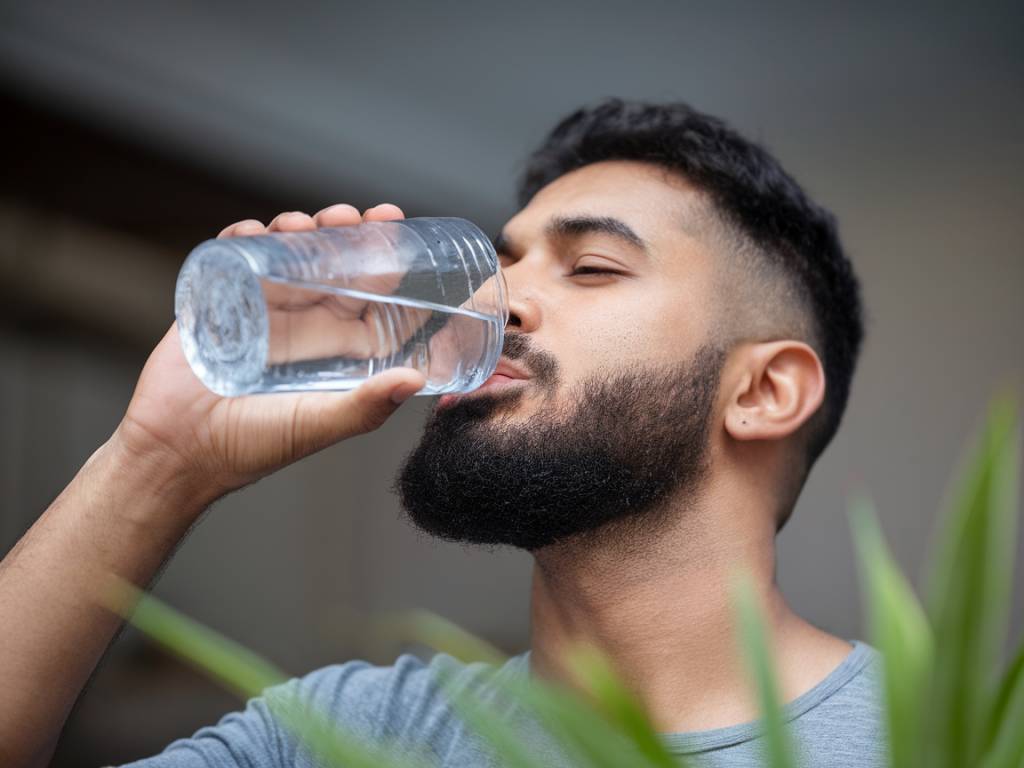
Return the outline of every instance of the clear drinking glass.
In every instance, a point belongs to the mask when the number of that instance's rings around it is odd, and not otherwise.
[[[260,392],[351,389],[374,374],[393,367],[412,367],[424,373],[428,382],[420,394],[467,392],[479,386],[492,374],[502,350],[504,328],[508,318],[507,290],[491,240],[471,222],[457,218],[416,218],[306,231],[209,240],[196,247],[183,264],[176,287],[175,310],[185,356],[199,379],[215,393],[232,396]]]

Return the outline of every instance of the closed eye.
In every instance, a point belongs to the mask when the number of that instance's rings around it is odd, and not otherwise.
[[[585,266],[575,268],[571,274],[574,276],[579,275],[621,275],[622,273],[615,270],[606,269],[598,267]]]

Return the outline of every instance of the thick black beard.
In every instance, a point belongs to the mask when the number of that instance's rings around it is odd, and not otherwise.
[[[480,393],[432,411],[420,443],[403,462],[394,486],[411,521],[421,529],[444,540],[485,545],[507,545],[532,551],[578,536],[599,534],[613,528],[616,536],[648,533],[663,522],[666,499],[694,495],[707,471],[710,424],[724,356],[719,347],[703,346],[688,364],[668,369],[632,370],[605,378],[589,380],[576,387],[570,400],[578,404],[568,416],[539,412],[524,423],[512,424],[497,415],[521,398],[522,392]]]

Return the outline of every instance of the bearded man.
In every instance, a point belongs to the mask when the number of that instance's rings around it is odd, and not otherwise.
[[[495,374],[476,392],[440,397],[394,484],[411,523],[445,540],[526,549],[534,557],[530,649],[494,671],[440,654],[427,663],[407,654],[381,668],[355,660],[313,672],[289,684],[340,725],[361,735],[425,751],[445,766],[480,766],[494,761],[477,737],[456,718],[438,683],[446,675],[486,696],[511,677],[569,681],[562,651],[580,640],[598,645],[646,706],[668,747],[698,766],[751,766],[762,760],[756,706],[736,643],[730,586],[737,567],[750,573],[769,629],[787,719],[806,765],[883,766],[885,759],[876,651],[861,641],[834,637],[793,612],[775,582],[775,537],[789,518],[809,472],[841,424],[863,333],[858,282],[840,244],[832,215],[815,204],[768,153],[718,120],[683,104],[629,103],[614,99],[576,111],[560,122],[530,159],[519,190],[521,207],[494,239],[510,298],[504,350]],[[0,703],[0,749],[5,765],[45,765],[74,700],[119,627],[97,598],[107,572],[146,585],[212,500],[330,444],[375,428],[425,383],[419,371],[398,368],[373,377],[352,393],[257,396],[228,401],[204,389],[189,370],[173,327],[148,360],[123,422],[0,566],[1,666],[7,689]],[[312,766],[311,758],[273,718],[264,697],[134,766],[149,768]],[[364,212],[339,204],[314,214],[282,213],[268,225],[249,219],[224,229],[224,237],[401,219],[401,210],[387,203]]]

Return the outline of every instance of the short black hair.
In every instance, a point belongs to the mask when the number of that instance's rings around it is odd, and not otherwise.
[[[806,439],[806,461],[800,484],[838,429],[845,408],[864,332],[859,283],[840,242],[834,215],[815,203],[764,147],[746,139],[720,119],[700,112],[683,102],[659,104],[611,99],[579,109],[560,121],[529,159],[518,188],[519,205],[525,207],[539,190],[562,175],[592,163],[611,160],[630,160],[650,163],[677,173],[709,199],[714,214],[729,228],[754,246],[759,255],[784,276],[805,304],[826,377],[826,397]]]

